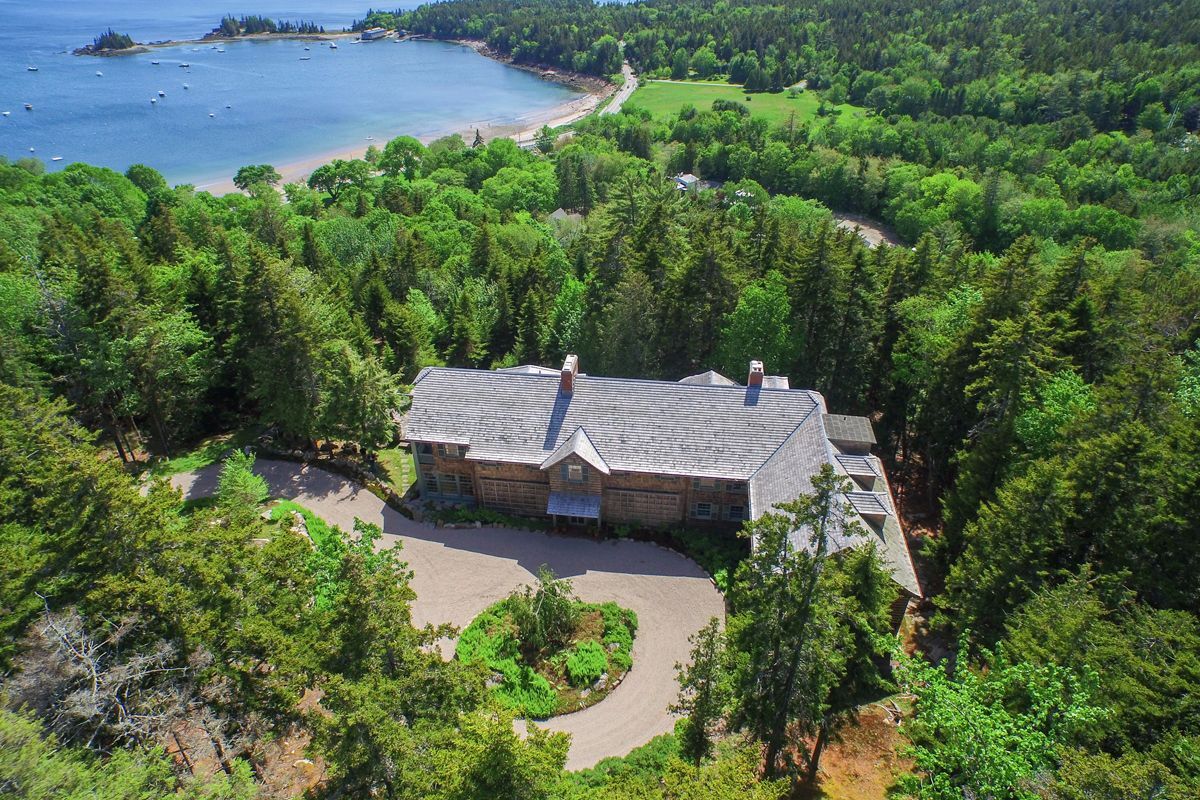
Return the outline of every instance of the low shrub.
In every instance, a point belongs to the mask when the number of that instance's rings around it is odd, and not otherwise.
[[[671,536],[672,546],[695,561],[711,575],[716,585],[723,593],[727,592],[736,568],[749,553],[749,541],[724,532],[694,529],[672,531]]]
[[[577,687],[584,687],[592,685],[608,670],[608,658],[605,649],[599,644],[593,641],[584,641],[575,646],[568,654],[566,661],[566,669],[571,684]]]
[[[550,717],[556,712],[558,704],[558,695],[548,681],[528,666],[518,664],[511,658],[490,665],[504,676],[503,682],[496,690],[496,697],[505,705],[520,714],[529,718],[542,719]]]

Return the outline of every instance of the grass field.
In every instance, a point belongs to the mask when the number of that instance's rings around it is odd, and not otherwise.
[[[385,473],[387,481],[398,494],[403,495],[416,479],[416,470],[413,456],[410,450],[401,448],[379,450],[376,454],[377,458]]]
[[[805,91],[793,98],[786,92],[746,95],[739,86],[727,84],[649,81],[639,86],[627,102],[625,107],[646,109],[656,118],[665,118],[678,113],[683,106],[691,104],[698,110],[709,110],[714,100],[721,99],[742,102],[751,110],[752,115],[765,117],[772,125],[785,123],[794,111],[797,125],[816,117],[820,99],[815,92]],[[851,104],[834,107],[843,114],[861,110]]]

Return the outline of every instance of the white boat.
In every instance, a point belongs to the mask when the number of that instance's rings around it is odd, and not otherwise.
[[[184,83],[182,87],[186,90],[190,88],[189,85],[190,84]]]
[[[226,52],[224,48],[217,47],[216,49],[218,53],[222,53]]]
[[[306,51],[308,51],[311,49],[307,46],[306,45],[303,49]]]
[[[29,152],[35,152],[35,148],[34,147],[30,147],[29,150]]]
[[[33,107],[31,103],[25,103],[24,106],[25,110],[29,111],[33,111]]]
[[[101,71],[97,71],[95,74],[99,77],[103,77],[103,73]]]
[[[153,65],[159,65],[160,63],[160,61],[156,60],[152,60],[151,63]]]
[[[11,112],[9,111],[2,111],[4,112],[0,112],[0,115],[6,117],[10,116]]]
[[[63,160],[63,156],[55,156],[51,158],[51,161],[56,162]]]
[[[27,66],[27,71],[32,72],[36,72],[38,71],[38,67],[34,66]]]
[[[373,141],[375,137],[371,136],[366,136],[368,137],[365,137],[367,141]]]
[[[185,62],[178,65],[182,68],[190,68],[190,63]]]
[[[160,89],[157,93],[159,97],[164,97],[166,96],[164,91]]]
[[[300,57],[299,61],[307,61],[311,60],[311,57]]]
[[[334,50],[338,49],[338,44],[337,46],[336,42],[331,42],[329,46],[330,49],[334,49]]]
[[[153,96],[150,100],[151,105],[152,104],[156,104],[157,102],[157,98],[153,98]]]
[[[214,118],[215,116],[215,114],[214,113],[210,113],[208,114],[209,118]]]

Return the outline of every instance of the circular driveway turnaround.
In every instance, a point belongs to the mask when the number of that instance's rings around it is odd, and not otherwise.
[[[622,755],[673,728],[674,719],[667,709],[677,697],[676,664],[687,661],[691,648],[687,640],[713,617],[724,617],[723,599],[702,569],[690,560],[670,550],[648,543],[613,540],[599,541],[503,528],[444,529],[408,520],[360,485],[321,469],[290,462],[263,459],[256,462],[255,471],[267,479],[272,495],[293,500],[349,533],[356,517],[384,529],[383,546],[399,546],[414,575],[411,585],[417,596],[412,609],[415,625],[450,623],[461,629],[488,606],[533,579],[540,565],[547,564],[557,576],[570,579],[580,599],[595,602],[613,600],[637,613],[640,625],[633,646],[633,667],[620,686],[596,706],[537,724],[546,729],[571,733],[572,741],[565,768],[573,771],[593,766],[603,758]],[[213,494],[220,464],[171,478],[187,499]]]

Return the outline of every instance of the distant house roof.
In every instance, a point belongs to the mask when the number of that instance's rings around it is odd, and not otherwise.
[[[427,367],[415,379],[406,430],[409,441],[465,443],[469,460],[518,463],[547,468],[574,454],[603,473],[626,471],[743,481],[748,485],[751,517],[756,519],[782,504],[812,491],[811,481],[825,463],[849,478],[878,465],[861,449],[875,440],[869,419],[827,414],[823,397],[816,392],[767,386],[745,388],[712,371],[674,382],[575,375],[571,392],[560,390],[560,371],[537,367],[521,367],[494,371]],[[884,476],[879,474],[867,491],[848,492],[845,498],[860,531],[833,531],[834,550],[875,541],[896,582],[918,596],[920,590]],[[579,509],[578,503],[563,497],[555,507]],[[807,532],[793,533],[795,545],[806,546]],[[588,517],[591,506],[582,513],[548,511]]]
[[[695,385],[706,385],[737,386],[736,382],[712,370],[708,371],[680,379],[679,383]]]
[[[562,208],[559,208],[549,214],[549,218],[555,221],[564,221],[568,220],[573,221],[581,221],[583,217],[580,213],[569,212]]]
[[[741,386],[738,383],[712,370],[681,378],[679,383],[700,385]],[[787,376],[763,376],[763,388],[774,389],[790,389],[790,382]]]
[[[517,366],[502,368],[495,370],[500,373],[521,374],[550,375],[557,376],[561,373],[555,369],[536,365],[521,365]]]
[[[679,184],[685,187],[690,187],[698,183],[701,180],[693,174],[689,173],[685,173],[674,176],[674,180]]]

